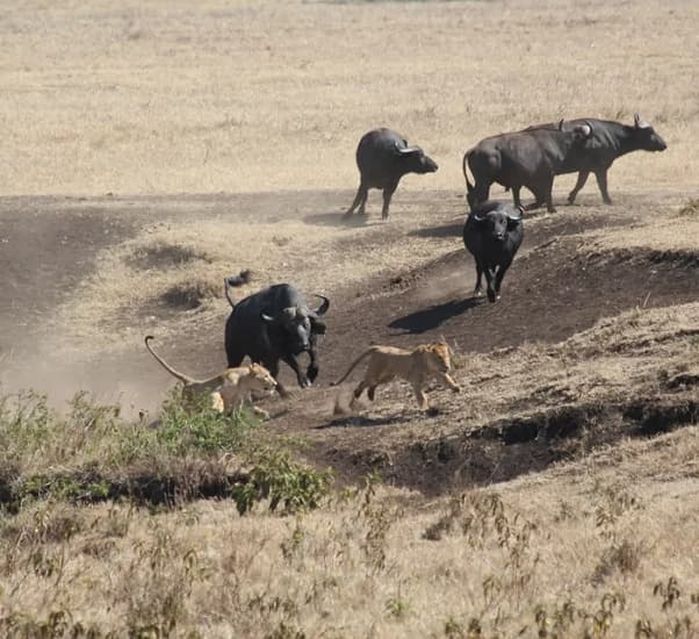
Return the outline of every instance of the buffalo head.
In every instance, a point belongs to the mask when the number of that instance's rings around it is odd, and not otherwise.
[[[476,224],[484,236],[495,242],[503,242],[507,236],[507,232],[514,229],[521,223],[522,219],[523,207],[515,207],[516,213],[512,213],[497,209],[484,212],[476,212],[472,214],[473,219]]]
[[[405,173],[411,173],[424,174],[438,171],[438,165],[428,156],[424,152],[419,146],[407,147],[402,147],[396,144],[395,149],[396,154],[404,165]]]
[[[648,122],[642,120],[637,112],[634,116],[634,134],[637,139],[639,144],[639,148],[648,151],[663,151],[668,147],[663,139],[659,136]]]
[[[315,310],[310,310],[304,305],[286,307],[272,317],[263,311],[261,315],[262,320],[281,329],[286,336],[290,350],[295,354],[310,350],[312,345],[312,335],[325,333],[325,324],[317,319],[328,310],[330,302],[328,298],[318,295],[324,302]]]

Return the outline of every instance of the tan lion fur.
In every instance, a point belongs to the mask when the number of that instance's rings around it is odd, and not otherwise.
[[[276,387],[277,383],[268,370],[263,366],[255,363],[245,366],[230,368],[213,377],[203,380],[196,380],[176,370],[152,349],[149,342],[153,337],[149,335],[144,338],[146,347],[153,357],[172,375],[183,383],[182,395],[185,400],[190,401],[202,394],[209,393],[212,408],[220,412],[229,413],[241,407],[246,401],[251,404],[254,395],[270,395]],[[259,416],[265,419],[269,418],[268,412],[253,405],[252,410]]]
[[[450,349],[446,343],[437,342],[419,346],[411,351],[395,347],[376,345],[369,348],[356,359],[342,378],[332,385],[337,385],[343,382],[363,359],[368,358],[368,365],[364,377],[353,392],[354,400],[358,399],[366,388],[369,399],[373,401],[377,386],[388,382],[398,377],[407,381],[412,385],[420,409],[426,409],[430,406],[423,388],[429,378],[437,378],[456,392],[462,390],[449,374],[451,368]]]

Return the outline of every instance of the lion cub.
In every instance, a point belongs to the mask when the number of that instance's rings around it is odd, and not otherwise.
[[[238,408],[246,401],[251,402],[252,395],[268,395],[273,393],[277,385],[276,381],[265,367],[255,363],[250,365],[226,369],[222,373],[206,380],[196,380],[174,369],[152,349],[149,343],[153,336],[145,336],[145,343],[146,347],[153,357],[171,374],[184,384],[182,391],[183,396],[187,401],[203,393],[209,393],[212,408],[220,412],[229,413]],[[253,412],[264,419],[269,419],[269,412],[252,405]]]
[[[364,389],[368,389],[367,393],[370,400],[374,400],[377,386],[388,382],[398,377],[406,380],[412,384],[420,409],[429,409],[428,400],[423,388],[429,378],[435,377],[458,393],[461,389],[449,375],[451,366],[449,346],[445,343],[438,342],[425,345],[421,345],[410,351],[395,347],[375,345],[369,348],[353,362],[344,376],[332,385],[337,385],[343,382],[363,359],[369,358],[367,369],[363,378],[353,392],[355,401],[360,397]]]

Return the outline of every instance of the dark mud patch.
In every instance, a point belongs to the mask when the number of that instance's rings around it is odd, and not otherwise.
[[[579,459],[597,448],[614,444],[625,438],[650,437],[699,421],[699,400],[694,396],[660,396],[619,403],[568,405],[530,415],[501,420],[445,437],[413,442],[397,450],[373,447],[360,450],[335,447],[322,452],[319,462],[332,465],[342,479],[351,479],[376,471],[389,483],[421,491],[428,495],[442,494],[455,490],[507,481],[528,473],[539,472],[558,462]]]
[[[665,260],[652,250],[636,250],[628,260],[617,253],[590,255],[580,251],[580,237],[541,235],[528,252],[516,258],[503,283],[502,298],[494,304],[473,296],[475,269],[471,256],[460,250],[449,253],[420,268],[369,283],[353,296],[334,306],[328,321],[330,326],[323,349],[323,374],[333,378],[343,373],[344,363],[354,358],[360,350],[371,344],[399,344],[407,348],[442,336],[463,352],[487,352],[495,349],[517,346],[529,341],[556,343],[589,328],[602,318],[614,316],[633,308],[654,308],[690,302],[697,300],[699,267],[693,259],[664,253]]]

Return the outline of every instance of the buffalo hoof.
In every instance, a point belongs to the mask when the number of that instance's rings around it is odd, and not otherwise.
[[[318,367],[314,365],[312,365],[308,367],[307,372],[307,377],[310,382],[310,383],[314,382],[318,375],[319,371]]]
[[[497,297],[494,291],[489,290],[487,293],[487,295],[489,302],[493,303],[496,301]]]
[[[481,289],[480,288],[476,288],[473,293],[473,297],[478,298],[483,296],[483,293]]]

